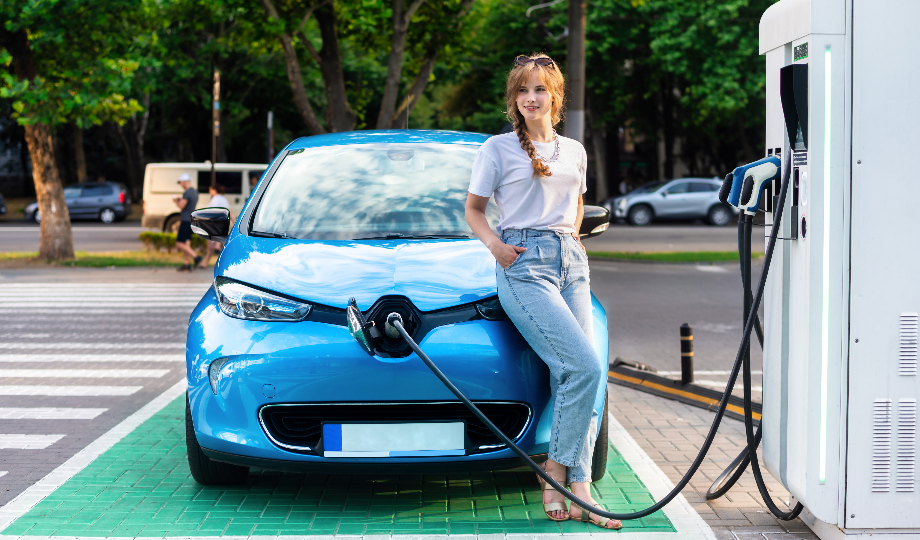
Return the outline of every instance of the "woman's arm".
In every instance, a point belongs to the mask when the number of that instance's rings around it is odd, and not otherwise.
[[[581,247],[586,253],[586,248],[581,244],[580,237],[580,233],[581,225],[583,220],[584,212],[584,208],[583,195],[579,195],[578,200],[577,211],[575,221],[575,230],[574,237]]]
[[[465,208],[465,215],[467,223],[476,235],[487,247],[501,266],[505,269],[516,260],[518,254],[524,252],[527,248],[509,245],[502,242],[500,238],[494,234],[485,214],[489,198],[479,196],[469,193]]]

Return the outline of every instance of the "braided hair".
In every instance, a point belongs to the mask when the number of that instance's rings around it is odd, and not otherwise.
[[[525,120],[517,105],[517,95],[519,90],[530,77],[533,71],[537,69],[541,80],[551,95],[551,119],[554,126],[562,120],[563,116],[564,92],[564,78],[556,63],[546,66],[539,66],[534,61],[522,66],[516,64],[508,76],[506,88],[506,113],[520,142],[521,147],[531,160],[534,177],[550,177],[552,173],[547,165],[538,157],[534,146],[526,127]],[[548,56],[542,53],[534,53],[528,57],[534,59]]]

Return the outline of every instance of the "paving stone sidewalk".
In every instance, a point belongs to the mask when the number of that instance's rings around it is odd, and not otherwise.
[[[813,539],[817,538],[800,519],[789,522],[781,521],[772,516],[762,500],[750,470],[746,471],[735,486],[722,498],[706,502],[705,494],[712,483],[740,452],[745,445],[744,424],[739,421],[727,418],[723,421],[712,448],[700,469],[682,493],[687,500],[713,530],[719,540],[748,540],[763,539],[776,540]],[[609,410],[672,482],[678,482],[697,454],[715,415],[708,411],[627,388],[610,384],[609,389]],[[779,482],[768,476],[764,478],[778,508],[786,509],[789,494]]]

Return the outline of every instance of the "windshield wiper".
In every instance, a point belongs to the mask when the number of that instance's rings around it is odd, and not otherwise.
[[[297,239],[294,237],[282,233],[268,232],[256,231],[251,231],[250,234],[257,237],[277,238],[286,239]]]
[[[356,238],[353,240],[381,240],[404,239],[469,239],[470,237],[466,235],[451,235],[447,234],[425,235],[407,235],[399,233],[392,233],[380,236]]]

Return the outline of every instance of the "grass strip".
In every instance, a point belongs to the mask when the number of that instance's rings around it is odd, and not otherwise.
[[[180,253],[163,253],[140,251],[94,252],[77,251],[73,260],[50,262],[39,259],[37,252],[12,252],[0,253],[0,261],[18,262],[35,264],[42,263],[52,266],[75,267],[165,267],[183,264],[184,260]]]
[[[679,263],[724,262],[733,262],[739,260],[739,253],[735,251],[706,251],[684,252],[621,252],[599,251],[587,251],[588,257],[618,260],[650,261]],[[754,260],[762,257],[763,253],[755,252],[751,255]]]

